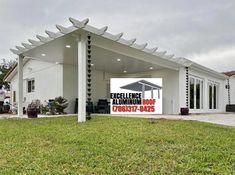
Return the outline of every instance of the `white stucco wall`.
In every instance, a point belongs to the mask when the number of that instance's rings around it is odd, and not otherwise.
[[[74,113],[75,101],[75,100],[78,96],[78,78],[78,70],[76,65],[63,65],[63,97],[67,99],[69,103],[69,105],[65,111],[68,113]]]
[[[181,67],[179,70],[179,111],[180,113],[180,108],[184,108],[187,107],[186,100],[186,69],[185,67]]]
[[[206,113],[221,112],[225,112],[225,108],[227,99],[226,90],[225,88],[226,80],[217,78],[208,74],[204,72],[189,68],[189,76],[197,77],[203,80],[203,109],[190,109],[189,112],[192,113]],[[208,91],[209,93],[208,86],[208,82],[212,82],[217,84],[219,92],[218,93],[218,109],[209,109],[209,98]],[[185,80],[185,76],[183,77],[179,77],[182,78]]]
[[[110,90],[110,79],[113,78],[118,78],[121,76],[118,74],[116,74],[105,72],[94,70],[93,69],[92,76],[92,98],[95,103],[97,103],[99,99],[108,99],[110,98],[109,94]]]
[[[159,70],[151,71],[139,73],[126,74],[122,77],[137,78],[162,78],[163,80],[163,114],[178,114],[179,112],[179,75],[178,71],[176,71],[168,69],[163,69]]]
[[[235,104],[235,76],[231,76],[233,77],[230,77],[229,81],[230,79],[230,102],[231,104]]]
[[[29,103],[36,99],[40,99],[41,102],[45,104],[44,100],[52,99],[54,98],[62,95],[62,65],[57,65],[53,63],[43,62],[35,60],[30,60],[24,65],[23,72],[23,94],[24,102],[22,106],[27,107]],[[27,92],[27,80],[33,78],[35,81],[35,91],[30,93]],[[17,86],[17,76],[14,76],[12,80],[11,81],[11,94],[13,94],[13,91],[18,91]],[[11,98],[11,104],[13,104],[13,98]],[[16,96],[16,101],[18,101],[17,97]]]
[[[226,106],[227,104],[229,104],[229,92],[228,92],[228,89],[225,87],[225,89],[224,89],[224,105]],[[225,80],[225,86],[227,86],[228,85],[228,79],[227,80]],[[230,88],[235,88],[233,85],[231,86],[231,84],[230,84]],[[233,98],[230,98],[230,100]],[[231,97],[231,96],[230,96]]]

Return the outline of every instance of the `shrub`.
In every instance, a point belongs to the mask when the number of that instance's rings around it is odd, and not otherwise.
[[[40,109],[41,109],[40,113],[45,115],[46,114],[49,112],[49,107],[47,105],[43,106],[45,105],[41,105]]]

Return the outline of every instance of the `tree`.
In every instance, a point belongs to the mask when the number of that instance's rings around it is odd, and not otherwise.
[[[7,74],[16,64],[16,60],[1,59],[0,62],[0,85],[3,85],[7,91],[8,90],[10,89],[10,87],[9,83],[4,81],[4,78]]]

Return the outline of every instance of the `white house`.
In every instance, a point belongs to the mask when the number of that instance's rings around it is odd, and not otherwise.
[[[147,78],[163,78],[163,114],[178,114],[181,107],[188,107],[191,113],[210,113],[225,112],[225,107],[228,102],[228,92],[225,87],[228,82],[229,77],[184,58],[175,58],[174,55],[166,55],[166,52],[161,52],[154,48],[147,48],[147,44],[137,44],[135,39],[126,40],[122,38],[122,33],[114,35],[107,32],[108,27],[104,27],[99,29],[88,25],[88,19],[81,21],[69,18],[72,24],[69,28],[56,25],[59,31],[57,33],[46,31],[47,37],[37,35],[38,41],[29,39],[30,44],[22,43],[22,46],[16,46],[17,49],[11,49],[12,52],[18,55],[18,64],[7,76],[5,80],[11,82],[12,99],[12,103],[17,103],[18,107],[18,114],[22,116],[22,107],[27,105],[34,99],[39,99],[43,102],[47,100],[58,96],[62,96],[69,100],[68,113],[74,113],[75,98],[79,98],[78,110],[79,121],[85,121],[85,114],[87,87],[87,75],[91,75],[91,100],[95,103],[100,99],[109,99],[110,83],[110,78],[126,77]],[[89,72],[90,68],[91,65],[91,73]]]

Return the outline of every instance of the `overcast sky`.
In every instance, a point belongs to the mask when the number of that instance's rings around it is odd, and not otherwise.
[[[69,26],[68,16],[79,19],[90,18],[89,24],[98,27],[109,26],[109,32],[116,33],[124,32],[124,38],[128,39],[133,38],[137,38],[138,43],[148,42],[150,47],[158,47],[161,51],[165,50],[170,54],[174,54],[178,57],[184,57],[216,70],[221,71],[235,70],[235,0],[38,0],[0,0],[0,37],[1,41],[0,46],[0,58],[12,59],[17,57],[8,50],[23,42],[27,42],[27,39],[35,39],[36,34],[45,35],[45,28],[56,32],[55,24],[57,24]]]

